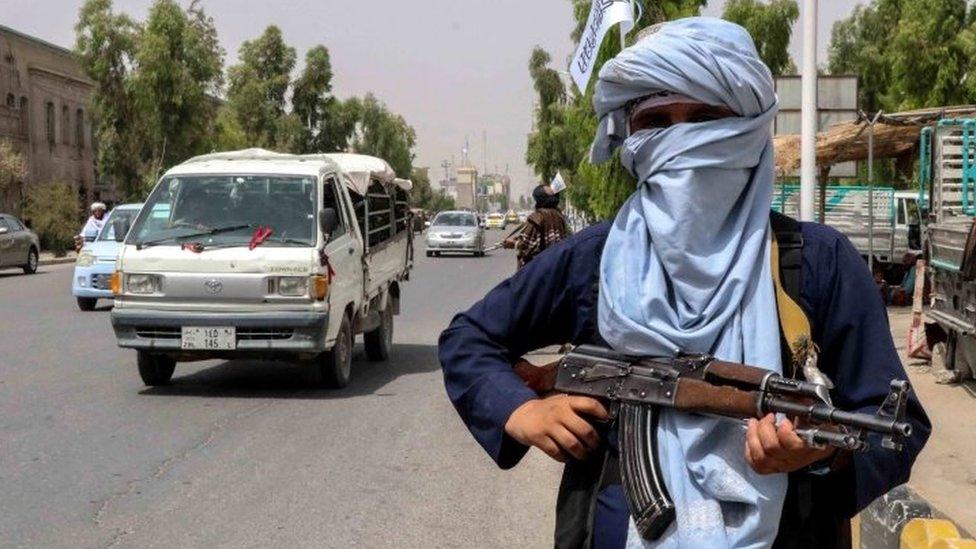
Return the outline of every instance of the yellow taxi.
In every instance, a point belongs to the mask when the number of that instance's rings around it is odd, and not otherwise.
[[[504,230],[507,225],[507,220],[505,215],[501,213],[489,213],[486,217],[485,225],[486,229],[499,229]]]

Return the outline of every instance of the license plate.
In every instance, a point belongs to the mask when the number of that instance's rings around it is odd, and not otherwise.
[[[458,243],[454,242],[446,242],[442,244],[442,247],[447,248],[458,248],[462,246]]]
[[[187,350],[234,350],[236,347],[236,327],[182,327],[181,348]]]

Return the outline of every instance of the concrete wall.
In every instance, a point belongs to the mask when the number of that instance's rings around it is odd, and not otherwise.
[[[62,180],[72,184],[86,203],[97,198],[109,198],[107,190],[96,188],[89,99],[94,85],[84,74],[74,55],[68,50],[22,34],[0,25],[0,138],[12,142],[17,150],[26,156],[29,172],[25,180],[16,183],[0,195],[0,210],[19,215],[28,186]]]

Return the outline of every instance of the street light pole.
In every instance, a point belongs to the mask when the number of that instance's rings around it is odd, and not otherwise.
[[[878,111],[869,123],[868,132],[868,208],[869,212],[868,217],[868,263],[870,272],[873,273],[874,261],[874,222],[875,218],[874,211],[874,182],[873,173],[874,141],[874,127],[881,115],[883,111]]]
[[[801,162],[800,217],[802,221],[814,221],[814,200],[816,181],[816,144],[817,122],[817,66],[816,61],[818,4],[817,0],[804,0],[803,25],[803,36],[801,84]]]

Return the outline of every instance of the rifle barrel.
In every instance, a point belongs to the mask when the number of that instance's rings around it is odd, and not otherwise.
[[[793,401],[773,395],[769,395],[765,399],[763,406],[766,411],[807,417],[818,421],[859,428],[874,432],[891,435],[909,436],[913,430],[908,422],[900,422],[890,418],[854,412],[847,412],[822,403],[806,404]]]

